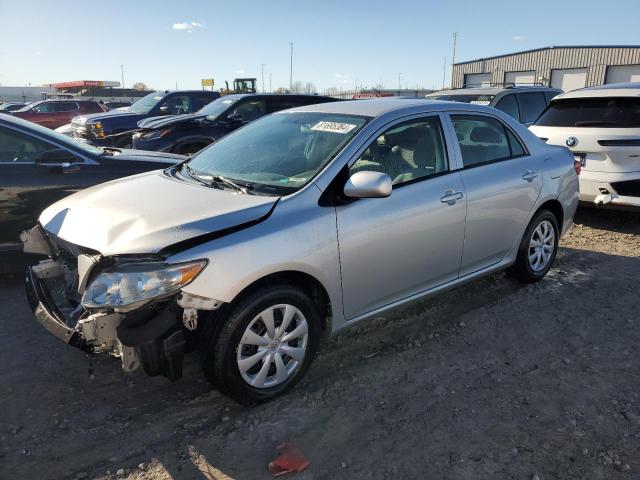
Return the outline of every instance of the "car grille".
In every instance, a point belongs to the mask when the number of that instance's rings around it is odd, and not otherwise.
[[[611,183],[612,188],[616,191],[618,195],[625,196],[640,197],[640,179],[636,180],[617,182]]]

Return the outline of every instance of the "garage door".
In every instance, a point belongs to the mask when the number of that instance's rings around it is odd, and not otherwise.
[[[519,72],[505,72],[505,84],[524,85],[532,85],[536,83],[536,71],[521,71]]]
[[[465,87],[475,87],[488,86],[491,84],[491,80],[492,74],[490,73],[480,73],[478,74],[465,74]]]
[[[566,92],[585,87],[586,83],[587,72],[587,68],[577,68],[573,69],[557,69],[552,71],[551,78],[551,87],[558,88]]]
[[[624,66],[609,66],[607,70],[605,83],[609,84],[612,83],[640,82],[640,65],[626,65]]]

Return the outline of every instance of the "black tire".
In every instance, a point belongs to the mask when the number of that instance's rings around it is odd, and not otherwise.
[[[515,264],[506,271],[509,275],[524,283],[533,283],[541,280],[546,275],[553,265],[558,250],[559,234],[559,229],[557,220],[554,214],[547,210],[540,210],[534,215],[525,232],[519,246]],[[554,243],[550,259],[546,265],[541,270],[534,270],[529,259],[530,245],[532,237],[537,228],[545,221],[549,222],[553,227]]]
[[[321,334],[321,319],[317,308],[309,296],[302,290],[290,285],[274,285],[258,289],[238,301],[237,305],[231,305],[223,319],[218,317],[219,328],[212,327],[203,331],[200,356],[203,369],[208,379],[222,392],[242,404],[249,405],[268,401],[290,390],[304,375],[312,362],[316,352]],[[244,380],[238,366],[237,354],[240,342],[248,326],[257,315],[270,307],[279,304],[288,304],[297,308],[302,314],[307,322],[308,332],[306,350],[302,361],[285,381],[272,387],[258,388],[254,387]]]

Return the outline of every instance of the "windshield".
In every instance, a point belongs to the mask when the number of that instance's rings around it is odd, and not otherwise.
[[[430,95],[426,97],[427,99],[434,100],[453,101],[458,102],[475,104],[484,105],[489,105],[496,95],[476,94],[443,94],[441,95]]]
[[[212,102],[206,105],[197,112],[199,114],[203,114],[207,115],[207,120],[213,120],[223,113],[232,105],[238,101],[242,96],[224,96],[226,97],[219,98]]]
[[[131,105],[131,106],[127,108],[135,113],[145,114],[149,112],[158,102],[164,98],[165,94],[166,93],[159,91],[146,95]]]
[[[327,113],[305,112],[288,112],[271,115],[251,123],[215,143],[199,153],[187,163],[190,174],[204,181],[217,179],[213,177],[222,177],[237,183],[243,183],[250,188],[253,193],[284,195],[292,193],[299,189],[315,176],[355,135],[368,120],[363,117]]]
[[[607,98],[577,98],[552,101],[548,107],[542,114],[535,124],[541,126],[570,127],[600,127],[635,128],[640,127],[640,98],[622,97],[617,98],[609,97]]]

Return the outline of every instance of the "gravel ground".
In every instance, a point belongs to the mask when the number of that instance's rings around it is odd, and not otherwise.
[[[312,462],[307,471],[289,477],[301,479],[575,479],[640,479],[640,345],[638,283],[640,276],[640,215],[581,209],[550,274],[539,284],[523,286],[499,274],[438,296],[342,334],[326,343],[305,379],[287,396],[251,409],[237,405],[208,386],[193,355],[187,358],[184,379],[174,384],[139,373],[123,375],[117,360],[106,358],[95,364],[95,379],[88,379],[88,362],[80,352],[62,345],[36,324],[27,308],[19,279],[5,280],[0,286],[0,479],[26,478],[249,479],[270,478],[266,468],[280,442],[293,442]]]

